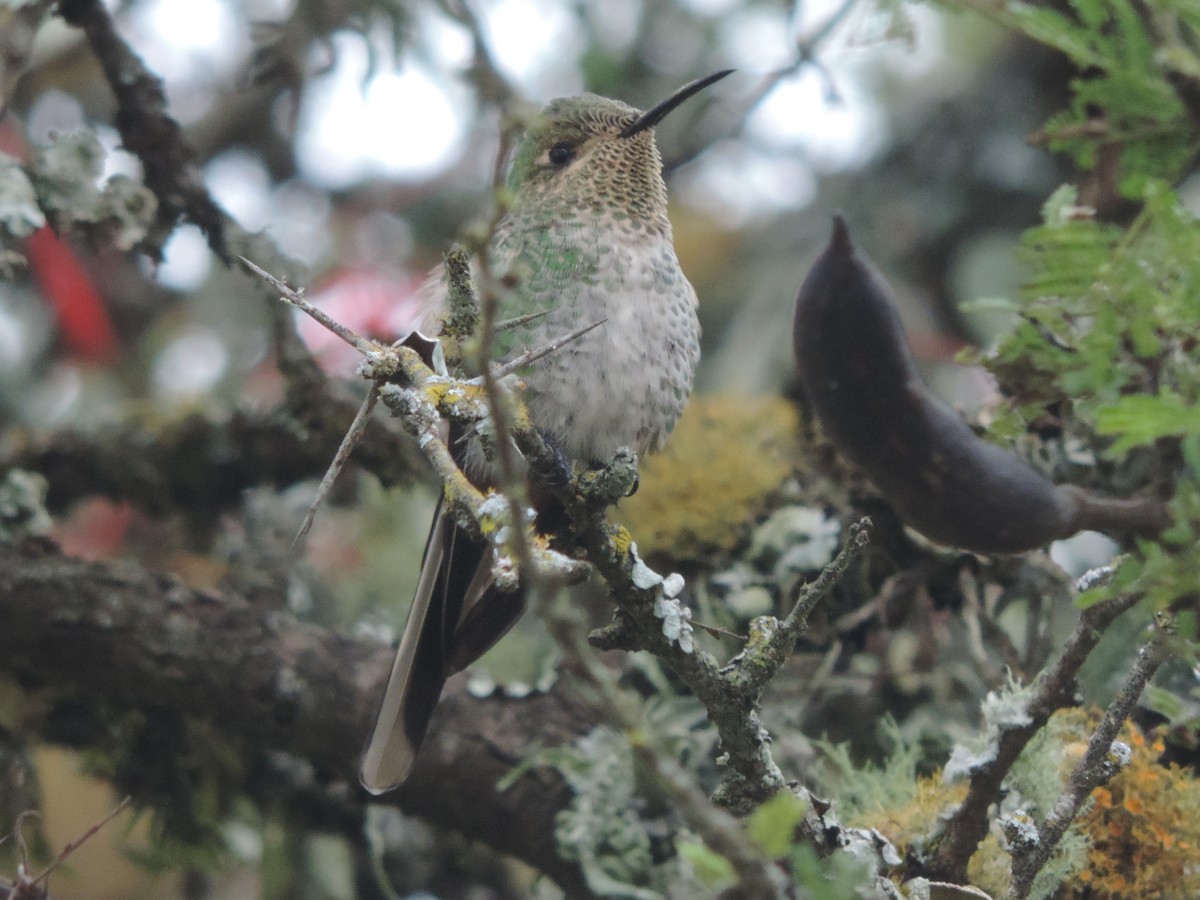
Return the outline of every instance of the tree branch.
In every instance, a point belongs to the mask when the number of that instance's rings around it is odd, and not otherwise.
[[[66,557],[45,541],[0,546],[0,673],[42,693],[38,709],[23,723],[27,733],[55,740],[56,707],[101,707],[110,722],[131,711],[162,709],[205,722],[235,746],[245,793],[258,796],[255,773],[277,769],[280,755],[302,761],[311,781],[293,784],[293,794],[311,794],[315,782],[358,816],[371,799],[357,788],[356,774],[361,745],[395,649],[375,639],[347,637],[298,621],[282,610],[283,597],[194,591],[174,578],[123,565],[88,563]],[[476,699],[461,689],[461,679],[451,683],[412,778],[387,800],[400,809],[510,853],[549,875],[571,896],[590,896],[577,866],[558,858],[553,834],[555,814],[569,802],[570,791],[555,771],[531,770],[501,794],[495,784],[531,749],[572,741],[592,728],[577,705],[558,691],[517,699]],[[123,787],[145,804],[156,786],[140,783],[136,766]],[[101,728],[95,736],[73,735],[76,747],[92,744],[108,733]]]
[[[59,13],[67,23],[84,31],[118,103],[115,124],[125,147],[142,161],[145,185],[158,197],[157,221],[143,247],[155,261],[161,261],[163,245],[182,217],[196,224],[205,234],[211,249],[227,264],[230,260],[225,215],[208,194],[195,163],[194,155],[183,140],[181,128],[167,113],[167,101],[161,80],[150,72],[115,30],[111,17],[100,0],[60,0]]]
[[[1038,677],[1028,708],[1027,722],[1002,727],[991,759],[972,770],[967,796],[948,822],[929,871],[929,876],[956,883],[965,883],[967,863],[988,831],[988,808],[1000,799],[1004,778],[1027,744],[1056,710],[1075,704],[1076,674],[1109,625],[1138,601],[1135,596],[1123,595],[1096,604],[1084,610],[1075,629],[1055,663]]]
[[[10,450],[0,457],[0,469],[23,468],[43,473],[49,483],[48,507],[53,511],[62,510],[83,497],[98,495],[131,502],[154,516],[182,511],[192,518],[214,517],[240,502],[245,489],[261,484],[282,488],[304,480],[319,477],[336,451],[342,432],[352,419],[356,403],[347,391],[329,390],[324,405],[299,418],[303,411],[278,410],[264,414],[237,410],[220,419],[196,411],[170,421],[123,422],[89,431],[61,430],[44,437],[10,435]],[[423,466],[411,441],[396,428],[378,422],[355,452],[356,464],[374,473],[384,485],[407,484]]]
[[[1130,749],[1114,743],[1120,729],[1128,718],[1149,681],[1170,653],[1170,632],[1164,628],[1156,632],[1149,642],[1140,649],[1135,663],[1090,739],[1083,757],[1072,772],[1061,795],[1036,829],[1037,840],[1014,841],[1012,882],[1004,900],[1025,900],[1029,895],[1035,878],[1053,853],[1085,801],[1095,788],[1111,779],[1129,761]]]

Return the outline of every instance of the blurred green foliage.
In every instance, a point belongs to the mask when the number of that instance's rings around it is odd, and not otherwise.
[[[1045,125],[1050,147],[1069,153],[1089,178],[1087,197],[1073,185],[1062,186],[1046,201],[1042,224],[1025,233],[1021,250],[1031,272],[1017,306],[1021,321],[988,362],[1025,425],[1051,411],[1067,433],[1100,453],[1097,467],[1111,473],[1108,487],[1171,495],[1174,524],[1159,543],[1146,543],[1112,583],[1088,595],[1090,601],[1120,590],[1137,589],[1160,609],[1195,593],[1200,529],[1200,351],[1196,330],[1200,317],[1200,224],[1181,198],[1178,182],[1193,165],[1200,132],[1193,101],[1200,91],[1200,12],[1194,6],[1163,0],[1138,5],[1121,0],[1072,0],[1066,10],[1009,2],[985,8],[973,2],[962,3],[1065,53],[1080,67],[1069,104]]]

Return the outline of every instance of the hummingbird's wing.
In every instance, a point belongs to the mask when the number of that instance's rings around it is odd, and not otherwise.
[[[360,769],[360,781],[366,789],[378,795],[402,784],[410,772],[447,678],[474,662],[511,628],[524,611],[524,591],[502,592],[495,587],[491,574],[490,548],[458,527],[439,501],[424,554],[417,590],[403,631],[377,719],[366,746]],[[431,334],[440,328],[439,318],[446,312],[448,290],[442,264],[437,266],[417,292],[422,322]],[[469,443],[461,427],[450,426],[448,444],[460,468],[467,458]]]
[[[360,769],[360,781],[367,790],[379,794],[399,786],[410,772],[447,678],[476,660],[513,626],[524,610],[524,591],[502,592],[495,587],[489,563],[490,549],[487,544],[473,539],[455,524],[439,501],[424,555],[421,574],[373,731],[369,738]]]
[[[464,554],[465,546],[460,547],[456,527],[439,504],[426,546],[418,585],[401,638],[376,722],[367,744],[360,770],[360,781],[370,792],[381,793],[398,785],[408,775],[447,676],[446,658],[461,609],[465,579],[474,579],[480,554]],[[472,567],[466,555],[475,557]],[[451,565],[457,555],[459,566]]]

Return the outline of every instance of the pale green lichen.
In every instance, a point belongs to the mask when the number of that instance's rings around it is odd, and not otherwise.
[[[0,277],[10,277],[25,267],[26,261],[23,251],[23,239],[45,224],[45,217],[38,203],[33,186],[25,172],[16,159],[0,151]]]
[[[0,483],[0,542],[15,542],[31,535],[43,535],[48,533],[52,525],[51,517],[45,508],[45,500],[48,488],[47,480],[40,474],[18,469],[8,471]]]
[[[667,897],[710,896],[697,879],[693,864],[678,853],[669,853],[660,861],[656,860],[653,835],[663,835],[665,823],[654,820],[655,810],[641,800],[639,775],[631,744],[640,737],[599,727],[577,741],[573,746],[544,750],[529,757],[500,784],[500,790],[537,764],[551,766],[560,772],[574,793],[571,802],[556,818],[555,836],[561,856],[578,862],[590,889],[599,896],[634,898],[638,900],[660,900]]]
[[[45,223],[45,217],[37,202],[37,198],[32,184],[17,160],[13,157],[0,152],[0,226],[6,234],[19,238],[28,236]]]
[[[70,228],[83,234],[97,244],[111,244],[122,250],[132,249],[145,235],[157,212],[157,200],[149,189],[125,175],[114,175],[101,184],[100,179],[105,158],[103,147],[93,132],[82,130],[54,137],[50,143],[36,147],[27,168],[41,208],[53,214],[57,228]]]

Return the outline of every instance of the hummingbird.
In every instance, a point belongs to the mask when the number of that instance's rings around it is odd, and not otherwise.
[[[625,446],[641,455],[659,448],[669,435],[688,401],[701,349],[696,292],[683,274],[675,252],[655,126],[682,102],[732,72],[725,70],[689,83],[644,113],[617,100],[586,94],[552,100],[530,125],[517,146],[507,179],[512,203],[496,227],[486,251],[490,268],[502,287],[497,298],[498,320],[539,316],[495,336],[497,361],[503,363],[595,322],[599,325],[520,370],[529,418],[563,459],[587,467],[601,467]],[[461,530],[439,504],[422,561],[421,573],[379,713],[361,762],[360,779],[366,789],[377,795],[400,785],[410,773],[446,680],[481,656],[515,623],[524,610],[524,590],[502,592],[491,580],[490,548]],[[476,438],[454,427],[449,445],[470,479],[482,488],[495,480]],[[446,310],[448,287],[437,270],[423,288],[430,321]]]

